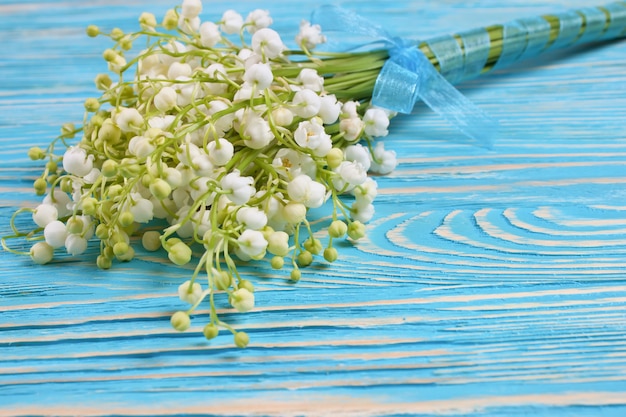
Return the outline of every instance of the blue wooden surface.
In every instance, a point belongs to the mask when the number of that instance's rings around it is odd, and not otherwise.
[[[170,329],[169,315],[180,307],[175,290],[191,271],[163,262],[164,255],[140,251],[134,261],[104,272],[95,268],[96,247],[86,255],[36,267],[29,260],[0,251],[0,415],[406,415],[531,415],[624,416],[626,412],[626,43],[622,41],[538,59],[461,85],[462,92],[502,122],[503,131],[492,151],[464,145],[458,133],[420,105],[412,115],[395,118],[386,144],[402,157],[397,172],[379,180],[380,194],[367,239],[354,247],[341,247],[341,259],[330,267],[314,266],[296,286],[264,264],[244,269],[258,289],[256,310],[242,315],[224,311],[224,318],[251,334],[252,342],[246,350],[235,349],[227,336],[205,343],[195,327],[183,335]],[[26,151],[31,145],[46,145],[64,121],[80,120],[82,99],[95,95],[92,78],[105,69],[99,56],[107,41],[83,36],[86,24],[134,29],[137,16],[147,8],[159,16],[173,4],[168,0],[143,1],[0,1],[0,190],[0,233],[7,234],[9,217],[16,208],[39,204],[30,186],[40,171],[40,164],[27,160]],[[405,36],[420,38],[594,3],[587,0],[465,1],[348,1],[341,3]],[[290,40],[317,1],[264,0],[235,2],[242,14],[259,7],[270,9],[277,29]],[[214,0],[205,4],[204,17],[216,20],[233,2]]]

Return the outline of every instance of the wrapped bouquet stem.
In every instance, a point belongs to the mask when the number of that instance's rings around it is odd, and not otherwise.
[[[314,23],[303,21],[296,39],[299,50],[287,50],[279,34],[269,27],[273,21],[266,10],[254,10],[245,17],[230,9],[216,21],[201,21],[202,3],[198,0],[184,0],[182,5],[168,11],[159,23],[151,12],[139,16],[140,31],[128,33],[116,28],[106,32],[95,26],[87,27],[88,36],[108,36],[114,45],[102,53],[110,72],[94,77],[100,96],[84,100],[85,115],[81,127],[68,123],[47,148],[33,147],[28,154],[34,160],[46,161],[42,174],[34,183],[35,192],[44,198],[37,208],[17,210],[11,221],[13,234],[2,239],[4,249],[29,256],[40,264],[84,254],[91,240],[101,248],[95,264],[103,270],[134,258],[139,238],[144,251],[159,251],[175,265],[195,264],[191,278],[178,286],[178,298],[188,306],[173,314],[170,322],[176,330],[185,331],[199,305],[209,306],[201,315],[204,337],[211,339],[227,328],[240,348],[248,345],[248,334],[227,324],[215,306],[227,301],[234,311],[245,312],[255,307],[254,279],[240,274],[240,262],[266,262],[277,270],[288,269],[288,279],[299,281],[301,270],[320,258],[333,263],[339,255],[335,243],[340,239],[359,240],[366,232],[364,224],[373,217],[377,185],[373,174],[389,174],[396,166],[396,157],[378,138],[387,135],[390,118],[397,112],[409,113],[417,100],[422,100],[479,144],[490,145],[497,123],[461,95],[452,84],[557,48],[620,37],[626,30],[626,3],[620,3],[498,25],[418,43],[397,38],[355,14],[335,7],[321,7],[314,15]],[[362,52],[316,52],[316,47],[327,39],[321,30],[339,30],[366,37],[373,50]],[[328,204],[329,210],[321,231],[314,233],[310,210]],[[24,230],[20,214],[31,214],[34,225]],[[8,246],[8,239],[20,238],[26,247]]]

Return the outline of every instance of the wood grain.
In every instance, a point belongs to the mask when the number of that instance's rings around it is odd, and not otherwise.
[[[198,415],[353,416],[406,415],[623,416],[626,409],[626,49],[623,40],[555,54],[460,85],[463,92],[505,127],[492,151],[468,146],[454,129],[420,105],[412,115],[395,118],[385,146],[397,150],[402,164],[392,175],[380,178],[376,214],[365,241],[340,248],[340,259],[329,267],[317,261],[296,286],[264,263],[243,268],[258,289],[256,311],[236,315],[219,300],[225,319],[251,334],[251,346],[237,351],[226,335],[208,343],[198,333],[209,312],[199,309],[190,332],[176,333],[169,327],[169,315],[180,307],[175,290],[191,271],[163,262],[164,255],[137,251],[137,259],[104,272],[95,268],[96,247],[80,258],[67,257],[43,267],[2,251],[0,257],[0,416],[53,415],[112,416]],[[0,40],[4,48],[0,66],[0,233],[7,234],[9,217],[16,208],[39,203],[30,187],[41,167],[25,157],[30,145],[45,145],[63,122],[81,119],[81,101],[96,93],[91,79],[104,69],[99,56],[107,41],[83,36],[86,24],[133,29],[137,16],[149,6],[138,1],[0,1]],[[592,5],[587,0],[445,1],[406,0],[392,3],[351,1],[341,3],[405,36],[420,38],[530,16]],[[280,32],[291,40],[299,23],[318,2],[263,1],[237,1],[236,8],[244,13],[259,7],[270,9]],[[216,20],[233,2],[205,1],[205,16]],[[172,5],[168,0],[154,0],[148,8],[159,16]],[[319,225],[327,223],[328,211],[318,210]],[[25,215],[17,223],[25,228],[30,222]]]

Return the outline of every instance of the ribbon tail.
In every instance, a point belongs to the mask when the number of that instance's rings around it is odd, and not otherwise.
[[[463,95],[439,73],[433,68],[430,76],[423,80],[419,90],[419,97],[427,106],[440,115],[473,141],[476,145],[490,149],[493,145],[499,130],[499,123],[479,108]]]

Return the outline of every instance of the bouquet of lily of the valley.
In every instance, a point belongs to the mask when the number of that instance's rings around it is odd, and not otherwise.
[[[12,220],[13,235],[2,239],[5,249],[30,255],[35,263],[45,264],[64,251],[75,257],[85,252],[90,242],[101,245],[96,266],[105,269],[134,258],[131,236],[140,236],[145,251],[162,251],[175,265],[196,264],[190,279],[179,285],[178,296],[190,306],[172,315],[170,324],[180,332],[190,327],[190,315],[204,301],[210,308],[203,332],[208,340],[217,336],[220,328],[229,330],[240,348],[248,345],[248,335],[221,320],[215,307],[214,297],[226,297],[233,308],[241,312],[254,308],[254,284],[237,270],[239,263],[267,259],[274,269],[289,268],[291,281],[299,281],[303,269],[319,258],[332,263],[339,255],[335,244],[338,239],[358,240],[366,234],[365,224],[373,217],[377,185],[373,175],[387,174],[396,167],[396,155],[377,138],[387,135],[390,118],[397,112],[409,113],[417,100],[422,100],[480,145],[489,145],[498,125],[452,87],[453,83],[560,46],[620,37],[626,28],[626,6],[622,3],[552,16],[521,20],[419,43],[398,39],[355,14],[335,7],[322,7],[314,13],[314,22],[302,21],[296,40],[299,50],[287,50],[279,34],[270,28],[272,20],[267,10],[254,10],[245,17],[230,9],[217,22],[201,21],[201,0],[184,0],[181,6],[168,11],[160,22],[149,12],[139,16],[140,31],[131,33],[88,26],[88,36],[108,36],[114,45],[102,53],[110,74],[98,74],[94,79],[101,96],[84,100],[85,117],[81,127],[66,123],[60,135],[45,149],[34,147],[28,153],[33,160],[46,160],[45,168],[33,187],[44,199],[35,209],[19,209]],[[327,32],[341,30],[363,37],[375,47],[363,52],[315,52]],[[321,232],[313,232],[309,210],[327,204],[332,208]],[[28,231],[17,230],[14,217],[23,212],[30,212],[35,225]],[[6,238],[24,238],[33,244],[26,253],[8,247]],[[137,55],[129,52],[146,44]]]

